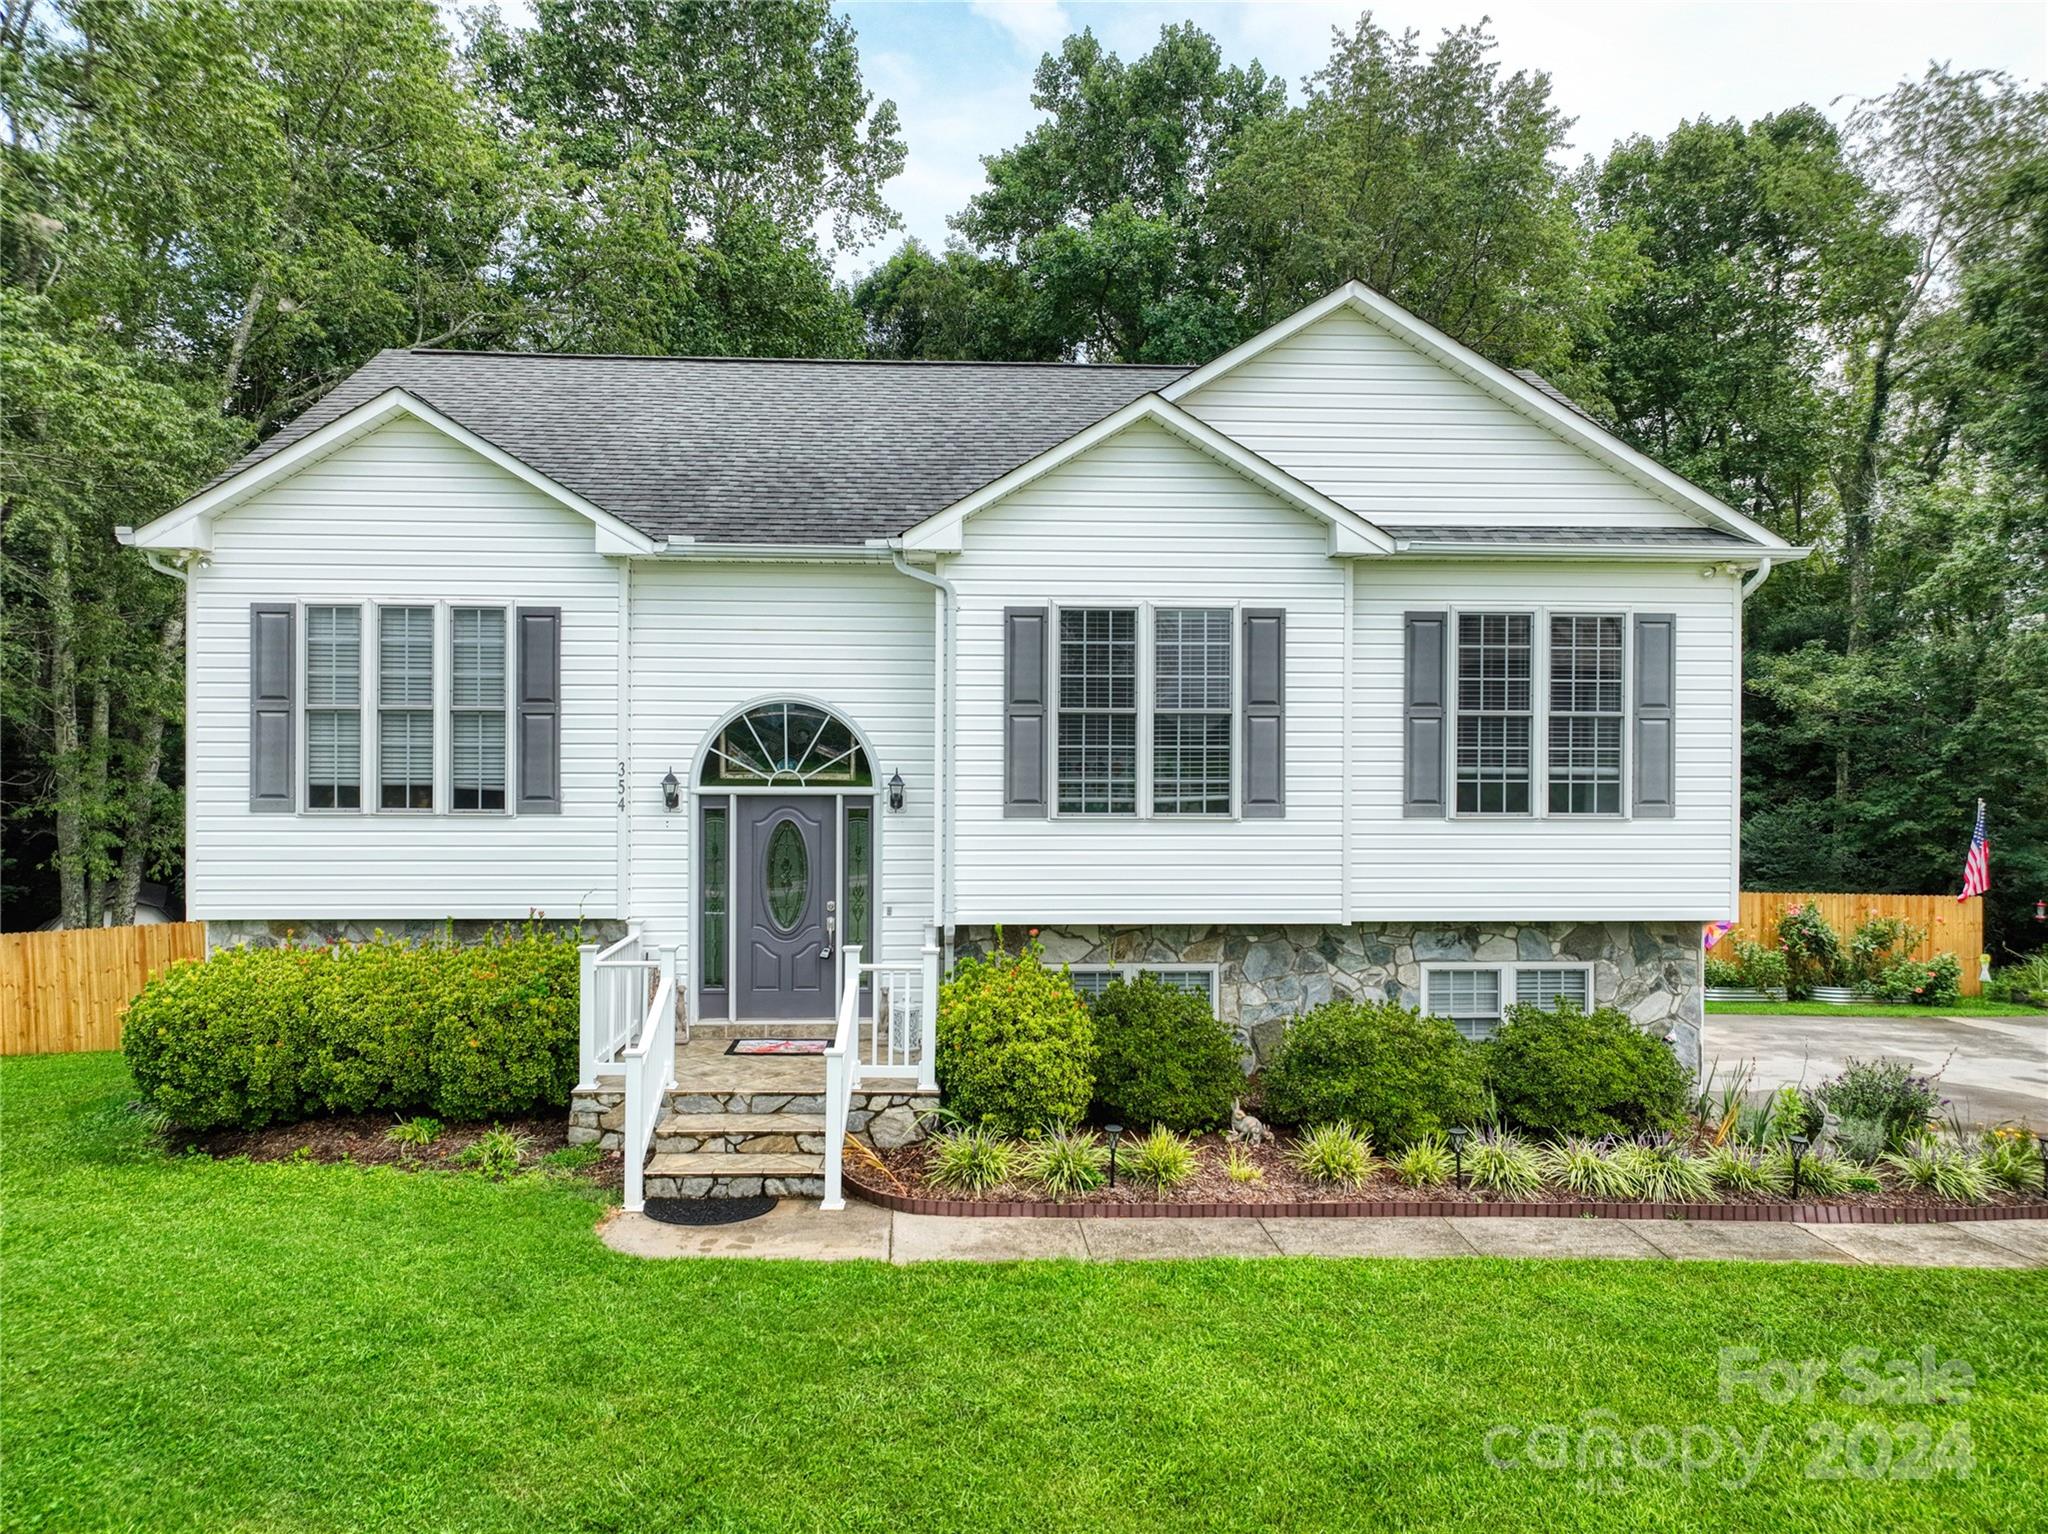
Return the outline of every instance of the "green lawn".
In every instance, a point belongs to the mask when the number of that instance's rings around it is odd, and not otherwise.
[[[1763,1016],[1816,1016],[1912,1018],[1934,1021],[1944,1016],[2041,1017],[2047,1016],[2040,1007],[1967,999],[1954,1005],[1939,1007],[1869,1003],[1860,1002],[1845,1006],[1809,1001],[1785,1002],[1706,1002],[1705,1008],[1708,1014],[1741,1014]]]
[[[2048,1282],[2039,1274],[1707,1265],[1279,1260],[1012,1268],[634,1261],[593,1239],[599,1196],[570,1183],[161,1157],[123,1107],[129,1088],[117,1057],[1,1061],[0,1519],[8,1530],[1061,1530],[1231,1528],[1933,1529],[2035,1528],[2048,1501]],[[1810,1403],[1717,1398],[1717,1351],[1726,1345],[1785,1359],[1836,1359],[1853,1347],[1966,1361],[1978,1381],[1966,1402],[1854,1407],[1831,1376]],[[1521,1460],[1538,1424],[1585,1425],[1590,1412],[1637,1434],[1654,1465],[1664,1429],[1723,1447],[1712,1469],[1630,1468],[1589,1487],[1577,1468],[1493,1468],[1484,1445]],[[1872,1467],[1881,1441],[1968,1436],[1970,1467],[1926,1479],[1810,1479],[1830,1429],[1850,1436]],[[1749,1484],[1729,1488],[1732,1431],[1766,1449]]]

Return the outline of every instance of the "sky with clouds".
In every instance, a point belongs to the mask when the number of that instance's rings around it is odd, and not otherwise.
[[[1960,68],[1999,68],[2032,80],[2048,79],[2048,6],[2040,3],[1820,3],[1598,3],[1588,0],[1477,0],[1467,9],[1403,0],[1371,7],[1381,25],[1434,38],[1445,26],[1491,14],[1504,68],[1549,71],[1559,108],[1574,118],[1572,160],[1636,133],[1662,134],[1682,118],[1703,116],[1751,119],[1805,100],[1839,115],[1841,99],[1876,94],[1937,58]],[[908,146],[907,169],[886,189],[905,226],[878,246],[836,257],[843,275],[873,266],[906,232],[938,247],[948,238],[947,220],[982,186],[981,157],[1017,143],[1039,119],[1030,102],[1030,74],[1041,55],[1084,25],[1126,59],[1148,50],[1164,24],[1191,18],[1217,38],[1228,61],[1258,60],[1290,84],[1290,100],[1328,56],[1331,27],[1353,25],[1362,6],[1321,0],[1187,0],[1171,5],[1081,0],[850,0],[843,6],[858,30],[864,76],[875,95],[896,101]]]

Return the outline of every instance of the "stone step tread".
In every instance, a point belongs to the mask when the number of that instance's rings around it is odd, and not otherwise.
[[[698,1136],[823,1133],[827,1124],[823,1114],[777,1112],[773,1113],[675,1113],[661,1120],[656,1129],[657,1136],[692,1135]]]
[[[800,1176],[821,1174],[825,1158],[819,1153],[695,1153],[661,1153],[650,1157],[645,1166],[645,1175],[667,1177],[712,1176],[732,1177],[753,1176]]]

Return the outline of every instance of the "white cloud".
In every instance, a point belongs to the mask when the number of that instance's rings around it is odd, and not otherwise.
[[[1067,36],[1079,29],[1059,0],[974,0],[971,9],[978,16],[993,23],[1009,35],[1017,46],[1034,57],[1057,48]]]

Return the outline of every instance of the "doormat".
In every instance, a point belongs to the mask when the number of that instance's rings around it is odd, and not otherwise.
[[[759,1217],[774,1208],[778,1200],[772,1196],[757,1196],[731,1198],[647,1198],[644,1203],[644,1212],[648,1218],[663,1223],[685,1226],[714,1226],[735,1223]]]
[[[781,1039],[758,1038],[732,1040],[726,1053],[730,1055],[823,1055],[830,1047],[832,1041],[821,1039]]]

